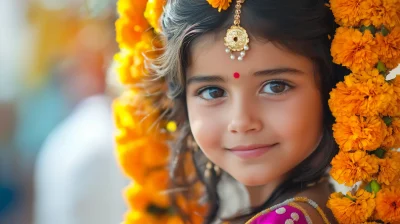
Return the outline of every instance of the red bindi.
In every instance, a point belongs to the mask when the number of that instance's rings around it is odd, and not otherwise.
[[[240,74],[237,72],[236,71],[233,75],[234,78],[237,79],[240,77]]]

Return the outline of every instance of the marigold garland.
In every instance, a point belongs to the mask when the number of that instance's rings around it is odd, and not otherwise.
[[[166,130],[172,130],[173,125],[169,122],[160,118],[160,110],[168,105],[154,105],[151,99],[145,97],[142,83],[146,81],[148,73],[145,63],[145,59],[155,58],[161,53],[162,43],[158,40],[157,36],[161,29],[159,21],[165,2],[164,0],[118,0],[117,7],[120,17],[116,22],[116,38],[121,50],[114,58],[117,64],[116,69],[121,83],[128,88],[113,104],[115,122],[117,130],[115,134],[117,158],[124,173],[134,181],[127,187],[124,194],[130,209],[125,215],[124,224],[154,224],[183,224],[183,221],[172,208],[170,198],[167,192],[169,185],[169,174],[168,165],[170,152],[167,143],[174,136]],[[195,201],[187,201],[182,197],[178,203],[182,210],[190,214],[192,223],[202,223],[206,207]],[[194,189],[200,192],[202,188]]]
[[[339,152],[332,161],[331,177],[339,183],[352,187],[355,191],[355,195],[348,193],[346,197],[340,193],[332,193],[327,205],[333,212],[339,223],[351,224],[366,223],[378,223],[382,220],[386,223],[400,223],[400,152],[396,150],[400,145],[399,125],[400,115],[400,75],[393,80],[387,81],[386,76],[390,70],[398,66],[400,62],[400,0],[331,0],[330,5],[335,17],[336,22],[340,25],[332,42],[331,53],[335,63],[348,67],[352,73],[345,77],[344,81],[337,84],[336,88],[331,91],[329,105],[336,122],[333,127],[334,136],[340,148]],[[360,200],[359,196],[365,194],[366,191],[369,195],[370,204]],[[362,184],[354,186],[358,181]]]

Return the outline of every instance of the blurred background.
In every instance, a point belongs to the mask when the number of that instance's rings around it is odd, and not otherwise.
[[[113,127],[111,111],[111,102],[120,92],[120,88],[113,73],[112,64],[113,55],[118,51],[115,41],[114,24],[116,19],[115,0],[0,0],[0,173],[0,224],[7,224],[56,224],[120,223],[126,210],[121,191],[128,183],[119,170],[113,151]]]
[[[111,101],[122,91],[113,73],[112,62],[113,55],[118,51],[115,41],[114,24],[116,17],[115,0],[0,0],[0,176],[0,224],[109,224],[120,223],[126,210],[121,191],[128,183],[119,170],[113,151]],[[398,68],[394,73],[400,74],[400,68]]]

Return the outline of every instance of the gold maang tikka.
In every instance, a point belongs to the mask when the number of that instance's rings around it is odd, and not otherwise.
[[[242,61],[246,53],[249,49],[249,37],[246,30],[242,27],[241,28],[240,24],[241,4],[245,1],[243,0],[237,0],[236,7],[235,5],[234,25],[233,25],[228,29],[225,37],[224,38],[224,43],[226,47],[225,51],[230,54],[230,58],[235,61],[236,57],[233,52],[240,52],[240,55],[237,57],[237,60]]]

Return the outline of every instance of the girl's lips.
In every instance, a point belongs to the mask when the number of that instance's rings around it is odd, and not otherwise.
[[[272,144],[274,145],[259,145],[241,146],[232,148],[230,151],[237,156],[244,159],[256,158],[262,155],[268,151],[274,146],[277,144]]]

